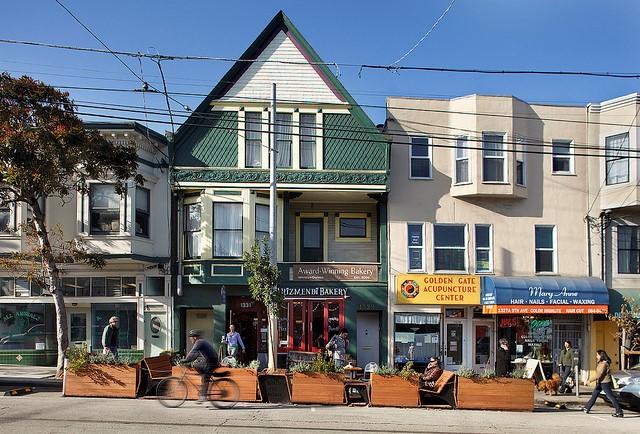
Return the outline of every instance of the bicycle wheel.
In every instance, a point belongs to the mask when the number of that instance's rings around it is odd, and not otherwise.
[[[212,381],[208,390],[208,398],[215,407],[223,409],[229,409],[234,407],[237,403],[239,398],[240,392],[239,388],[235,381],[228,378],[220,378]]]
[[[170,408],[175,408],[180,406],[186,401],[188,390],[187,385],[181,378],[175,377],[167,377],[158,383],[156,391],[156,395],[160,403],[164,406]]]

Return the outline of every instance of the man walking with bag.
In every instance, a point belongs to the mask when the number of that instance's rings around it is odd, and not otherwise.
[[[559,363],[561,378],[561,385],[559,391],[560,393],[571,392],[571,387],[567,387],[567,380],[573,371],[576,365],[575,359],[576,353],[575,349],[573,349],[571,341],[567,340],[564,343],[564,347],[560,353]]]

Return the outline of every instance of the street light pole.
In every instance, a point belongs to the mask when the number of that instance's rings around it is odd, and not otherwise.
[[[269,138],[270,164],[270,186],[269,219],[269,236],[271,256],[271,264],[277,265],[277,221],[276,202],[277,198],[276,161],[276,88],[276,84],[272,83],[272,96],[270,117],[271,121],[269,126],[270,130]]]

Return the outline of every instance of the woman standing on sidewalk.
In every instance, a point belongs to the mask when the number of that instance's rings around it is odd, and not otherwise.
[[[610,359],[604,350],[596,350],[596,357],[597,364],[596,371],[596,379],[588,381],[588,385],[594,381],[596,382],[596,386],[593,391],[592,395],[586,406],[582,408],[583,412],[588,413],[596,401],[601,391],[604,391],[607,398],[612,404],[616,412],[611,415],[614,417],[625,417],[619,403],[613,394],[611,389],[612,379],[610,369]]]

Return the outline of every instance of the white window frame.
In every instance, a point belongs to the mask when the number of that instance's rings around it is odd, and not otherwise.
[[[269,209],[269,204],[265,204],[257,202],[254,205],[254,242],[260,243],[259,244],[262,249],[262,238],[266,237],[268,243],[270,235],[269,229],[268,222],[267,220],[267,231],[262,231],[258,230],[257,223],[258,225],[257,213],[258,207],[261,207]],[[259,234],[263,236],[259,238]]]
[[[127,200],[127,194],[119,195],[120,200],[118,206],[118,230],[104,231],[100,231],[94,232],[92,229],[92,212],[91,197],[93,188],[100,187],[110,186],[115,188],[115,184],[109,183],[91,183],[89,186],[89,191],[87,196],[88,216],[88,232],[90,236],[112,236],[121,234],[127,230],[127,220],[126,216]],[[115,210],[115,208],[107,208],[107,210]]]
[[[183,214],[182,218],[184,219],[183,224],[183,250],[182,255],[184,260],[197,260],[202,258],[203,244],[202,246],[203,240],[202,220],[203,216],[203,204],[197,200],[197,202],[184,203],[182,212]],[[188,230],[188,224],[187,213],[188,207],[192,206],[198,206],[200,209],[200,226],[198,230]],[[187,246],[188,238],[187,234],[191,234],[193,233],[198,233],[200,234],[198,255],[188,256],[187,253]]]
[[[243,166],[246,168],[259,168],[263,167],[263,162],[262,153],[264,133],[263,122],[263,116],[262,111],[245,111],[243,116],[244,124],[242,131],[241,131],[244,136],[244,145],[243,160],[244,158]],[[248,138],[248,123],[247,118],[251,116],[256,116],[258,117],[257,121],[260,129],[260,135],[259,133],[260,141],[257,153],[259,160],[258,164],[254,166],[252,165],[248,165],[247,157],[248,155],[247,149],[249,141]]]
[[[557,139],[552,139],[552,174],[557,175],[571,175],[575,174],[574,157],[574,145],[573,140]],[[569,159],[569,171],[555,171],[553,166],[556,158],[561,159]],[[569,151],[568,154],[556,154],[554,147],[557,145],[568,146]]]
[[[425,265],[426,264],[425,257],[425,224],[422,222],[407,222],[407,237],[406,241],[407,251],[407,267],[406,267],[409,272],[426,272]],[[421,246],[410,246],[409,239],[409,227],[410,225],[420,226],[421,242]],[[421,268],[411,268],[410,254],[412,250],[419,250],[421,253]]]
[[[482,274],[493,273],[494,268],[493,253],[494,242],[493,239],[493,224],[486,224],[480,223],[474,225],[475,254],[474,261],[475,261],[476,273]],[[489,234],[489,247],[479,247],[478,245],[477,228],[488,228]],[[478,265],[478,251],[488,251],[489,265],[488,270],[479,270]]]
[[[525,144],[523,139],[518,139],[516,142],[516,147],[515,158],[516,162],[515,175],[515,181],[516,185],[525,187],[527,183],[526,160]],[[522,183],[518,182],[518,163],[522,163]]]
[[[488,131],[482,133],[482,149],[481,153],[482,159],[482,182],[489,184],[503,184],[508,182],[507,158],[505,144],[505,133]],[[485,176],[484,163],[485,159],[501,159],[503,168],[503,176],[502,180],[485,180]],[[499,136],[502,138],[501,147],[501,156],[485,156],[485,144],[487,136]]]
[[[463,185],[472,183],[470,155],[468,141],[468,136],[461,136],[456,138],[456,148],[452,151],[454,151],[454,185]],[[467,160],[467,166],[466,181],[458,181],[458,162]],[[458,151],[462,151],[463,156],[459,156]]]
[[[145,238],[151,238],[151,190],[147,188],[136,186],[135,195],[134,225],[134,232],[135,236]],[[140,233],[140,235],[137,230],[137,220],[139,212],[142,217],[146,217],[147,221],[147,234]],[[146,192],[147,196],[147,211],[139,208],[138,199],[138,190]]]
[[[318,157],[317,153],[318,143],[318,114],[310,112],[299,112],[299,120],[297,128],[299,133],[299,145],[298,158],[299,168],[302,170],[316,170],[318,166]],[[302,162],[302,149],[303,143],[312,143],[313,147],[313,157],[314,163],[313,167],[303,167]],[[313,135],[302,135],[303,126],[303,118],[308,116],[313,116],[314,121],[312,131],[313,129]],[[310,124],[304,123],[305,126]]]
[[[615,225],[616,230],[615,233],[615,250],[616,254],[615,267],[615,275],[622,278],[632,278],[637,279],[640,274],[640,272],[620,272],[620,239],[621,241],[620,232],[620,228],[631,228],[631,230],[640,231],[640,227],[636,225],[630,224],[626,221],[625,224],[621,224]],[[635,251],[639,249],[630,248],[632,249],[623,249],[629,251]]]
[[[409,164],[408,171],[410,180],[429,180],[433,179],[432,149],[432,138],[425,136],[410,136],[409,153],[408,151],[409,159]],[[422,159],[428,161],[428,165],[429,175],[425,177],[417,176],[413,176],[411,170],[412,162],[415,158],[417,160]],[[426,147],[427,151],[427,156],[413,156],[413,150],[414,140],[422,140],[424,139],[427,143]]]
[[[432,226],[432,236],[431,240],[433,256],[433,265],[434,273],[468,274],[469,266],[468,248],[469,240],[468,225],[464,223],[434,223]],[[447,250],[460,250],[460,247],[442,246],[444,247],[436,247],[436,231],[437,227],[444,227],[447,226],[463,227],[464,243],[464,270],[438,269],[436,266],[436,249]]]
[[[242,202],[220,201],[214,201],[212,204],[212,213],[211,217],[212,227],[212,257],[215,259],[234,258],[241,259],[244,252],[244,205]],[[239,256],[230,256],[216,255],[215,247],[216,245],[216,232],[239,232],[241,237],[241,251]],[[241,224],[239,229],[216,228],[215,215],[215,209],[216,205],[227,205],[240,206],[241,212],[240,216]]]
[[[605,171],[604,173],[606,185],[614,185],[621,184],[629,182],[630,178],[630,164],[629,160],[630,152],[630,137],[628,132],[617,134],[605,137]],[[626,136],[626,144],[627,142],[626,152],[626,156],[621,158],[617,157],[612,158],[608,155],[610,150],[607,147],[608,139],[617,138],[615,137]],[[609,182],[610,169],[608,168],[610,160],[613,163],[624,160],[626,163],[626,180],[614,182]],[[614,152],[620,153],[625,151],[622,149]]]
[[[535,274],[539,275],[550,274],[558,274],[558,253],[557,230],[557,225],[548,225],[542,224],[540,225],[535,225],[534,229],[534,270]],[[537,271],[538,265],[535,256],[536,251],[551,251],[553,254],[553,271]],[[538,228],[552,228],[552,232],[553,248],[537,247],[535,230]]]

